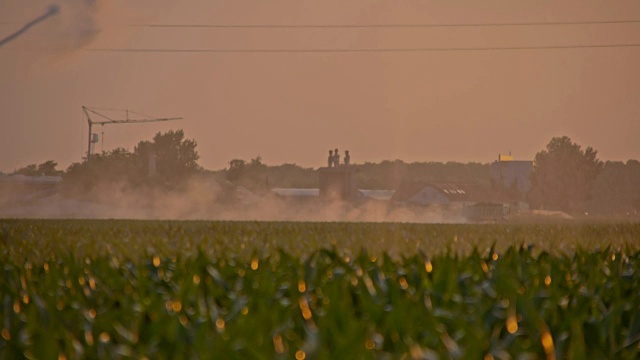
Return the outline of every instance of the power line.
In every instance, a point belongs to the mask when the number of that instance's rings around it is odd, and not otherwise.
[[[615,44],[585,45],[529,46],[510,47],[506,46],[500,47],[480,47],[458,48],[367,48],[345,49],[320,48],[316,49],[227,49],[223,48],[217,49],[183,49],[161,48],[99,48],[87,49],[87,51],[96,52],[118,52],[141,53],[364,53],[387,52],[445,52],[449,51],[453,52],[466,51],[506,51],[529,50],[548,50],[571,49],[604,48],[623,48],[640,47],[640,43],[632,44]]]
[[[640,23],[640,20],[607,20],[585,21],[545,22],[499,23],[471,23],[419,24],[147,24],[143,23],[139,24],[124,24],[124,26],[135,27],[162,28],[280,28],[284,29],[307,28],[423,28],[446,27],[495,27],[518,26],[552,26],[575,25],[594,25],[617,24],[635,24]],[[12,21],[0,21],[0,25],[16,24],[18,22]]]
[[[564,22],[534,22],[512,23],[459,23],[437,24],[334,24],[309,24],[305,25],[285,24],[131,24],[128,26],[138,27],[161,28],[277,28],[286,29],[309,28],[423,28],[446,27],[494,27],[517,26],[549,26],[572,25],[590,25],[613,24],[629,24],[640,23],[640,20],[603,20],[601,21],[586,21]]]

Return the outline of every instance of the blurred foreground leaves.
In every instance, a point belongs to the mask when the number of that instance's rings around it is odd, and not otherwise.
[[[0,358],[222,358],[226,359],[439,358],[586,358],[637,358],[640,338],[640,254],[637,249],[638,225],[559,226],[553,225],[522,226],[409,225],[396,224],[206,223],[103,221],[1,221],[0,226],[0,328]],[[544,240],[550,242],[556,251],[545,250]]]

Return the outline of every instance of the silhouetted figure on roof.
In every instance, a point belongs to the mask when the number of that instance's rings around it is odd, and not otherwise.
[[[348,166],[350,163],[350,155],[348,150],[345,150],[344,162],[345,163],[343,164]]]
[[[340,164],[340,157],[338,149],[336,148],[334,151],[334,167],[338,167]]]
[[[333,150],[329,150],[328,165],[329,169],[330,168],[333,166],[334,158],[333,154]]]

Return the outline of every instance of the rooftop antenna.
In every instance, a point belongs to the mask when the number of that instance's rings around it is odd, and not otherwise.
[[[88,139],[87,162],[90,159],[92,151],[92,145],[99,141],[98,134],[92,133],[92,127],[94,124],[103,126],[109,124],[122,124],[139,123],[156,122],[178,120],[184,119],[182,117],[160,118],[156,118],[126,109],[123,110],[119,109],[107,109],[93,108],[82,106],[82,109],[87,119],[89,129],[88,130]],[[98,111],[111,111],[124,112],[125,115],[124,119],[114,119]],[[128,115],[131,113],[145,118],[140,118],[130,119]],[[103,119],[96,121],[91,118],[91,114],[101,117]]]

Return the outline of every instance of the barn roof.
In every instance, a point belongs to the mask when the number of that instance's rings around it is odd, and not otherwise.
[[[392,197],[392,201],[401,202],[405,202],[427,187],[431,187],[446,197],[453,202],[469,201],[470,202],[509,202],[508,197],[488,187],[470,183],[464,183],[446,182],[442,183],[420,182],[410,182],[401,185],[396,191]]]
[[[309,188],[274,188],[270,190],[278,195],[288,197],[308,197],[319,196],[319,189],[315,188],[307,189]]]
[[[357,190],[361,193],[364,198],[376,200],[383,200],[387,201],[391,199],[392,199],[393,195],[395,192],[395,190],[376,190],[362,189]]]

